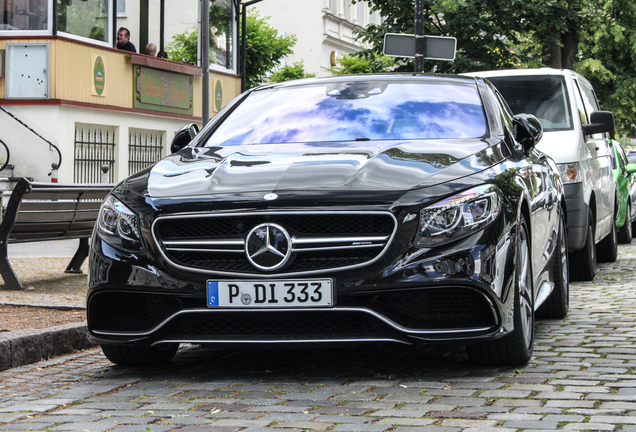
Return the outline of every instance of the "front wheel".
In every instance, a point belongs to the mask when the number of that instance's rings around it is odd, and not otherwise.
[[[570,254],[569,260],[570,266],[570,272],[571,280],[578,281],[592,281],[595,277],[597,261],[596,256],[596,249],[594,241],[594,219],[591,211],[588,211],[588,226],[587,226],[585,243],[583,248]]]
[[[566,227],[564,217],[562,214],[560,220],[558,237],[555,251],[551,259],[550,268],[551,279],[554,284],[554,288],[551,294],[539,308],[536,313],[537,319],[560,319],[565,317],[569,310],[569,268],[567,247]]]
[[[598,244],[597,248],[597,252],[598,262],[605,262],[610,263],[616,261],[618,252],[618,242],[615,222],[612,220],[611,226],[611,230],[609,234]]]
[[[531,256],[528,231],[525,218],[521,216],[517,230],[515,261],[514,292],[514,329],[507,335],[501,338],[468,346],[466,350],[471,361],[478,364],[492,366],[513,366],[526,364],[530,359],[532,355],[534,339],[534,301]]]
[[[112,345],[102,344],[101,348],[105,356],[112,362],[118,365],[127,366],[144,366],[159,365],[167,363],[174,357],[180,345],[174,342],[173,344],[166,344],[159,347],[145,346]]]

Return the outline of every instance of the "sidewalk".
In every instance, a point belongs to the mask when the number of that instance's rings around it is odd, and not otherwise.
[[[61,241],[9,245],[9,259],[25,290],[19,291],[10,291],[0,290],[0,305],[25,305],[63,310],[74,309],[85,309],[87,261],[82,267],[84,274],[68,274],[64,272],[77,246],[77,240],[65,240]],[[83,349],[93,346],[87,340],[86,321],[78,323],[67,324],[41,329],[28,329],[0,333],[0,371]]]

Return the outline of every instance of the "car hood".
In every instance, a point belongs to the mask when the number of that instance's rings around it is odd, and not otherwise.
[[[239,194],[301,191],[337,191],[341,193],[371,191],[404,191],[449,181],[476,173],[502,161],[498,140],[488,139],[467,140],[425,140],[403,142],[385,141],[365,141],[350,143],[253,145],[217,147],[188,147],[163,159],[150,168],[125,179],[125,186],[136,194],[155,199],[224,194]]]

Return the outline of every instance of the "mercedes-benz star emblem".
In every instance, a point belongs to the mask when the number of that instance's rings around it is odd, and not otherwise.
[[[267,201],[271,201],[277,199],[278,197],[279,196],[275,193],[269,193],[265,195],[264,195],[263,199]]]
[[[285,229],[279,225],[271,223],[265,223],[254,227],[246,237],[245,251],[248,259],[258,269],[270,271],[278,269],[285,265],[291,256],[291,238]]]

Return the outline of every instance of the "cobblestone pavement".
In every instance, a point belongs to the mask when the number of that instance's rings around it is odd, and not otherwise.
[[[182,431],[327,431],[472,432],[537,430],[613,431],[636,432],[636,250],[636,241],[633,246],[621,246],[617,263],[601,265],[595,282],[571,284],[571,314],[564,320],[538,322],[534,358],[523,368],[499,369],[470,366],[461,348],[434,347],[412,350],[393,346],[354,348],[339,350],[269,350],[253,351],[206,349],[196,346],[185,347],[168,367],[148,369],[122,368],[111,365],[96,348],[0,373],[0,432],[37,430],[58,431]]]

